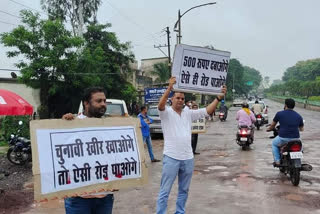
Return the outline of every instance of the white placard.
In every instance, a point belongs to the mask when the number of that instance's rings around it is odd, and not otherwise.
[[[203,118],[192,122],[192,133],[194,134],[201,133],[205,133],[206,131],[206,120],[207,119]]]
[[[69,190],[86,186],[118,180],[132,179],[141,177],[141,163],[135,128],[131,126],[123,126],[119,127],[98,127],[65,129],[37,129],[36,134],[38,145],[41,182],[41,194],[45,194],[57,192],[63,190]]]
[[[227,76],[229,61],[231,53],[226,51],[214,50],[206,48],[178,44],[175,50],[173,63],[172,70],[172,76],[175,76],[177,82],[174,86],[174,90],[177,91],[189,92],[193,93],[194,92],[204,94],[221,94],[221,86],[226,84],[226,80]]]

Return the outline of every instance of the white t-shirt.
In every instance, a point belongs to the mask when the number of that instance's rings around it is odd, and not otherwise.
[[[191,144],[191,134],[192,121],[200,119],[206,117],[204,116],[209,116],[205,108],[200,109],[196,110],[191,110],[188,108],[183,109],[180,115],[171,108],[166,106],[164,110],[159,112],[164,139],[164,154],[172,158],[179,160],[187,160],[193,158],[193,154]]]

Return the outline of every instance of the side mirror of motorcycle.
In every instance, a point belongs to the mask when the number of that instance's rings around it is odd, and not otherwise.
[[[22,123],[24,122],[20,121],[18,123],[20,126],[24,124]]]

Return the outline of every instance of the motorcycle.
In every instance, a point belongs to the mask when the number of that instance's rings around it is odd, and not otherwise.
[[[253,143],[254,129],[253,127],[249,127],[245,125],[241,125],[243,126],[238,126],[238,130],[236,136],[236,141],[238,145],[242,147],[242,150],[245,150],[251,146],[249,145]]]
[[[221,122],[224,121],[226,121],[226,115],[224,111],[220,111],[219,114],[219,118]]]
[[[255,125],[257,128],[257,130],[260,130],[260,128],[263,124],[263,119],[262,114],[258,113],[260,114],[257,114],[255,115],[256,119]]]
[[[31,161],[32,160],[31,149],[31,141],[23,137],[20,137],[19,134],[21,130],[20,131],[20,127],[17,132],[17,134],[11,134],[9,141],[9,148],[7,152],[7,157],[10,162],[16,165],[23,165]],[[21,126],[23,124],[22,121],[19,121],[19,125]]]
[[[300,181],[300,172],[303,171],[312,171],[312,166],[309,164],[302,164],[301,158],[302,160],[303,156],[303,149],[301,140],[293,140],[289,142],[285,145],[281,147],[280,148],[280,165],[278,166],[274,165],[274,167],[278,167],[280,172],[281,172],[287,175],[288,174],[290,178],[291,183],[295,186],[298,186]],[[272,130],[274,135],[269,138],[274,138],[279,135],[278,134],[280,127],[281,126],[278,126]]]

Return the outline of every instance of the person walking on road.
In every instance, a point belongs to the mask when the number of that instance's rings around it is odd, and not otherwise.
[[[143,106],[142,105],[140,115],[139,113],[138,118],[140,118],[141,130],[143,138],[143,142],[147,144],[149,155],[152,163],[153,162],[160,162],[160,160],[154,158],[154,154],[153,154],[151,137],[150,132],[149,123],[150,125],[153,121],[147,114],[148,109],[147,108],[146,106]]]
[[[171,99],[173,103],[171,107],[165,106],[170,92],[173,88],[173,86],[176,82],[176,77],[171,77],[169,81],[169,86],[161,98],[158,107],[164,139],[164,150],[162,175],[159,194],[158,196],[156,212],[158,214],[165,214],[167,209],[167,203],[172,186],[177,176],[178,176],[178,195],[176,203],[176,214],[185,214],[185,206],[188,196],[189,188],[193,172],[194,164],[194,157],[191,146],[191,131],[192,121],[200,119],[212,114],[221,100],[224,96],[220,95],[209,105],[207,107],[196,110],[191,110],[188,108],[184,108],[184,103],[185,95],[181,92],[175,92]],[[222,87],[222,93],[226,94],[226,87]]]
[[[196,149],[198,140],[198,133],[192,133],[191,139],[191,143],[192,149],[194,155],[198,155],[201,153],[197,152],[196,153]],[[192,103],[192,108],[190,109],[196,110],[198,109],[198,105],[196,103]]]

